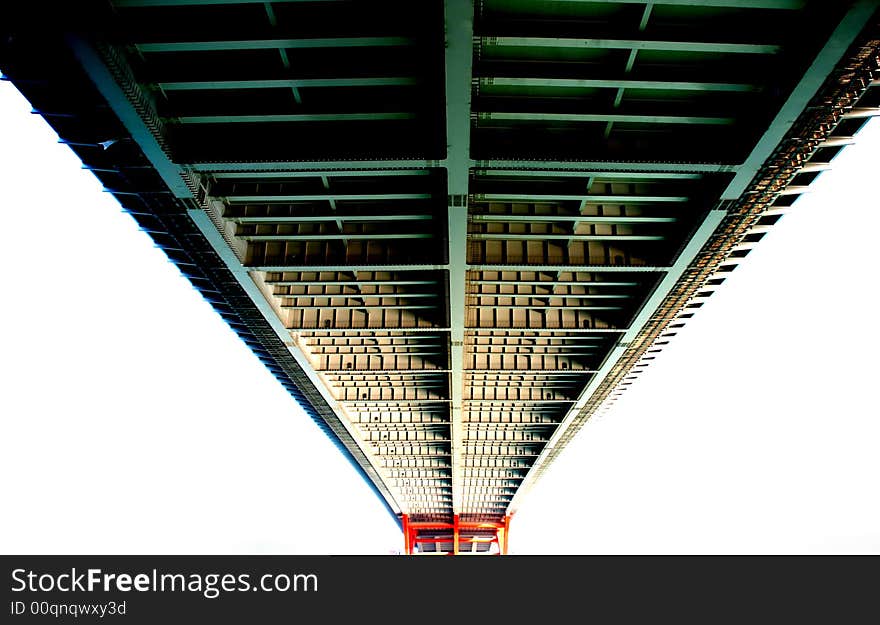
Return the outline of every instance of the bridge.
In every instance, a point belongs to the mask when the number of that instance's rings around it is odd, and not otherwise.
[[[880,106],[880,20],[876,1],[762,0],[455,0],[418,2],[335,0],[114,0],[56,10],[21,2],[0,26],[0,68],[67,144],[343,452],[402,526],[406,553],[506,553],[511,518],[535,483],[592,414],[626,390],[749,251]]]

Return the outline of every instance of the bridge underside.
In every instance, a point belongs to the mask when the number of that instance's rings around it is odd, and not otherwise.
[[[119,0],[88,5],[50,22],[27,7],[1,27],[0,68],[328,434],[403,523],[408,552],[506,551],[509,519],[530,487],[590,416],[628,386],[775,221],[878,107],[876,3],[785,0],[640,2],[633,0],[452,0],[433,2]]]

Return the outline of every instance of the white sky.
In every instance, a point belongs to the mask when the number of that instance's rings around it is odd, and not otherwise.
[[[0,83],[0,209],[3,215],[0,365],[0,553],[390,553],[402,549],[402,538],[395,523],[356,472],[234,334],[102,187],[8,83]],[[880,553],[880,414],[873,396],[878,351],[875,247],[880,211],[873,189],[880,159],[880,126],[875,122],[774,228],[610,411],[588,423],[525,501],[511,528],[512,553]]]

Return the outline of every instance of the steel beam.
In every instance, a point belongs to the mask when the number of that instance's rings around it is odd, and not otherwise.
[[[635,203],[680,203],[687,202],[690,198],[683,196],[630,195],[594,195],[572,194],[526,194],[504,193],[483,193],[474,195],[474,200],[521,202],[531,203],[565,201],[582,201],[589,204],[596,203],[630,204]]]
[[[325,113],[303,114],[267,114],[183,116],[168,118],[167,122],[187,125],[200,124],[261,123],[295,123],[373,121],[390,121],[415,119],[418,115],[408,112],[375,112],[371,113]]]
[[[272,280],[266,279],[265,282],[276,286],[356,286],[360,287],[367,286],[407,286],[430,285],[437,285],[439,281],[433,280],[353,280],[348,281],[344,280]]]
[[[573,294],[567,293],[563,294],[547,293],[480,293],[468,292],[469,297],[483,298],[487,297],[520,299],[523,298],[546,299],[626,299],[634,297],[630,294]]]
[[[610,123],[668,124],[691,125],[733,125],[737,119],[730,117],[712,117],[656,115],[618,114],[559,113],[509,112],[479,112],[477,118],[478,122],[485,121],[525,121],[548,122]]]
[[[312,215],[305,216],[301,215],[285,216],[242,216],[224,217],[229,221],[244,224],[273,224],[296,223],[346,222],[357,223],[393,221],[431,221],[435,216],[428,214],[407,214],[395,215],[391,214],[379,215],[339,215],[316,216]],[[585,222],[589,219],[579,219]]]
[[[643,172],[650,173],[658,172],[669,173],[723,173],[734,172],[738,170],[739,164],[718,163],[674,162],[618,162],[596,161],[552,161],[501,159],[482,159],[474,162],[474,166],[480,169],[486,169],[519,170],[525,173],[555,175],[563,171],[578,172],[626,172],[631,175],[639,175]]]
[[[463,350],[465,318],[468,197],[469,187],[473,37],[474,8],[471,0],[445,0],[444,7],[446,34],[445,67],[447,169],[448,201],[447,212],[448,234],[449,292],[450,352],[450,408],[452,447],[453,513],[458,514],[464,505],[462,482],[463,427],[462,423],[463,373],[464,354]]]
[[[637,273],[666,272],[670,267],[662,266],[612,265],[572,265],[526,264],[474,264],[468,266],[468,270],[477,271],[510,272],[569,272],[612,273]]]
[[[203,90],[238,90],[282,88],[286,89],[297,88],[317,88],[405,86],[419,84],[414,77],[389,77],[382,77],[318,78],[314,79],[278,79],[242,80],[184,81],[157,82],[156,86],[164,92]]]
[[[555,170],[547,169],[484,169],[478,168],[473,172],[479,177],[508,177],[527,178],[550,177],[583,178],[590,178],[597,180],[636,181],[653,180],[698,180],[704,177],[699,173],[677,173],[645,171],[641,172],[564,169]]]
[[[344,37],[338,38],[267,39],[247,40],[198,41],[182,42],[140,42],[133,45],[142,53],[218,52],[227,51],[279,49],[318,49],[341,48],[378,47],[399,47],[412,45],[416,41],[406,37]]]
[[[542,88],[607,88],[618,89],[622,88],[652,90],[691,91],[750,92],[758,89],[757,85],[738,83],[701,82],[642,80],[598,79],[531,78],[520,77],[488,77],[479,79],[480,87],[504,86]]]
[[[389,272],[434,271],[446,269],[446,264],[402,264],[350,265],[344,264],[322,265],[304,265],[245,265],[249,271],[274,272],[295,272],[299,273],[306,272],[328,272],[343,273],[366,272]]]
[[[528,286],[542,286],[546,287],[567,286],[598,287],[635,287],[641,284],[637,282],[608,282],[586,281],[543,281],[531,280],[527,281],[519,280],[497,280],[473,279],[468,281],[475,284],[497,285]]]
[[[249,4],[269,4],[264,0],[113,0],[113,5],[119,8],[142,7],[161,7],[194,6],[228,5]],[[337,2],[341,0],[271,0],[272,3],[328,2]]]
[[[286,242],[309,241],[386,240],[421,239],[433,239],[434,235],[430,233],[404,233],[390,234],[384,233],[380,234],[360,233],[330,234],[322,233],[311,233],[307,234],[282,234],[260,235],[238,235],[239,239],[255,242],[263,242],[282,241]]]
[[[425,159],[384,159],[382,160],[337,160],[315,161],[249,161],[245,162],[225,161],[214,162],[210,161],[189,163],[188,165],[195,171],[209,173],[217,172],[226,175],[230,173],[253,172],[262,176],[267,172],[278,172],[287,175],[293,172],[314,172],[313,175],[335,175],[340,176],[367,175],[397,175],[397,171],[405,172],[421,168],[441,167],[440,161]]]
[[[262,194],[258,195],[235,195],[225,196],[224,199],[230,203],[272,203],[279,202],[284,203],[314,201],[387,201],[398,200],[429,199],[433,196],[429,193],[385,193],[363,194],[346,194],[325,193],[321,194],[285,195]]]
[[[507,233],[473,233],[468,236],[472,240],[499,240],[522,241],[535,240],[556,241],[560,240],[577,241],[597,242],[610,241],[657,241],[664,240],[666,237],[658,235],[600,235],[578,234],[556,234],[534,233],[529,234]]]
[[[137,89],[130,93],[125,91],[107,66],[99,53],[86,41],[77,37],[70,37],[69,42],[75,55],[85,71],[113,111],[167,186],[176,197],[188,199],[194,198],[192,192],[183,180],[183,168],[172,160],[160,143],[163,137],[157,135],[149,128],[136,107],[133,98],[137,98]],[[161,122],[158,127],[161,133]]]
[[[551,2],[562,4],[568,3],[573,4],[588,4],[592,3],[613,4],[635,4],[639,5],[652,4],[679,6],[747,9],[790,10],[803,8],[806,0],[671,0],[656,0],[652,2],[645,0],[551,0]]]
[[[469,218],[474,222],[499,222],[504,223],[525,222],[529,223],[572,222],[603,224],[608,223],[612,224],[671,223],[678,221],[676,217],[612,216],[604,216],[582,215],[578,214],[570,215],[557,214],[551,215],[523,214],[494,214],[474,214]],[[589,195],[583,198],[588,199]]]
[[[666,51],[702,53],[751,54],[774,54],[780,51],[780,46],[775,44],[763,44],[716,42],[668,41],[628,39],[591,39],[536,37],[485,36],[480,38],[482,46],[489,47],[542,48],[565,49],[612,49]]]
[[[400,176],[426,176],[430,174],[429,169],[378,169],[374,170],[367,169],[363,170],[325,170],[277,171],[233,171],[212,173],[212,177],[217,180],[226,179],[238,179],[253,180],[299,178],[317,178],[322,176],[327,178],[342,177],[377,177]]]

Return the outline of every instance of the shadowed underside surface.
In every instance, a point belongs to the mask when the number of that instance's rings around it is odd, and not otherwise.
[[[628,386],[716,286],[869,117],[878,111],[876,3],[785,0],[639,2],[635,0],[449,0],[442,2],[121,0],[88,5],[50,25],[30,7],[1,26],[0,67],[42,115],[347,455],[403,524],[408,552],[504,551],[510,514],[560,450],[598,408]]]

